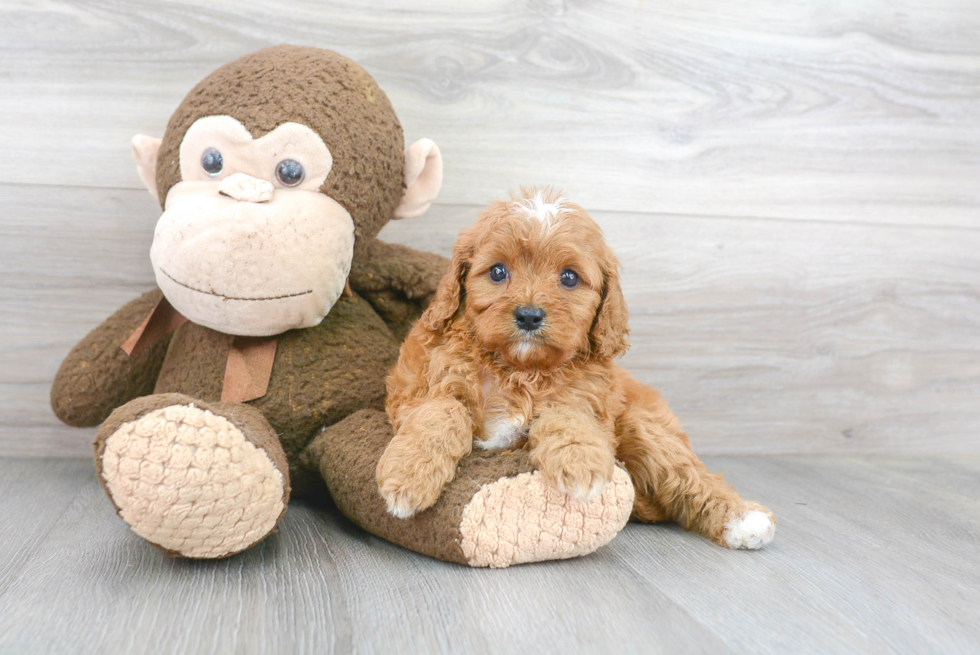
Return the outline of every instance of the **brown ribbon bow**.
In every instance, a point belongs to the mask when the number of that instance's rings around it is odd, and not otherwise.
[[[252,337],[236,336],[232,342],[226,363],[221,402],[243,403],[262,397],[267,393],[278,344],[278,336],[266,337]],[[158,342],[189,321],[173,307],[166,298],[162,298],[144,320],[120,347],[131,357]]]

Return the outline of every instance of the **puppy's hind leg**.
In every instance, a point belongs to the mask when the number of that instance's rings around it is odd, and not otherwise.
[[[719,475],[711,474],[691,449],[687,435],[658,393],[623,374],[622,381],[626,390],[626,409],[617,423],[618,448],[617,456],[625,465],[634,483],[636,494],[632,518],[645,522],[676,521],[684,527],[728,548],[757,549],[769,543],[775,534],[775,516],[763,506],[746,501]]]

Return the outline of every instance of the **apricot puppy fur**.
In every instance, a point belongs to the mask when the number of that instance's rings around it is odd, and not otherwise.
[[[729,548],[759,548],[772,540],[776,517],[763,506],[745,501],[718,475],[711,474],[691,450],[688,438],[660,395],[638,382],[612,361],[627,349],[628,315],[619,280],[619,263],[590,215],[552,190],[529,190],[510,201],[495,201],[456,242],[449,272],[442,280],[435,297],[402,346],[400,358],[387,381],[387,410],[396,433],[380,460],[376,478],[391,515],[406,518],[433,505],[455,473],[458,462],[474,448],[528,447],[533,462],[550,484],[585,503],[600,494],[610,480],[618,459],[631,475],[636,494],[632,518],[646,522],[673,521]]]

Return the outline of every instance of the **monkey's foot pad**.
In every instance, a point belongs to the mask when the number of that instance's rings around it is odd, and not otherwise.
[[[284,477],[263,450],[247,440],[241,430],[226,418],[190,405],[172,405],[148,413],[136,420],[123,424],[106,441],[102,464],[102,475],[107,489],[121,516],[137,534],[171,554],[194,558],[220,558],[239,552],[259,541],[271,532],[284,510]]]
[[[460,527],[462,550],[470,566],[501,568],[520,563],[571,558],[591,553],[609,542],[627,524],[633,507],[634,488],[627,472],[616,466],[612,480],[598,497],[585,504],[559,491],[547,483],[539,472],[529,472],[484,485],[473,497],[464,510]]]

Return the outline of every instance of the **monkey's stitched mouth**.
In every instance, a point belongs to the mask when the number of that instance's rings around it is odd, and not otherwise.
[[[276,300],[296,297],[310,294],[314,291],[311,289],[301,292],[296,293],[265,297],[238,297],[230,296],[211,291],[199,289],[191,286],[176,279],[163,269],[161,268],[161,272],[178,285],[196,292],[221,298],[225,300],[254,301],[259,301]]]

